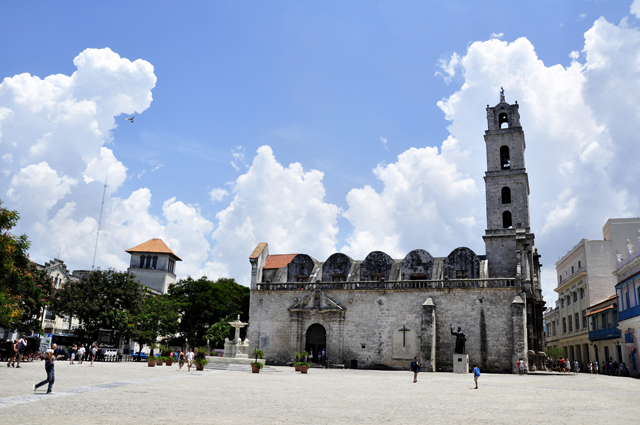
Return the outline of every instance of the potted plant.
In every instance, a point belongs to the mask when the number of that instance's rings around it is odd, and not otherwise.
[[[307,362],[300,364],[300,372],[303,374],[307,374],[307,372],[310,366],[310,363],[305,363]]]
[[[156,359],[153,357],[148,355],[147,360],[148,367],[155,367],[156,363]]]
[[[258,358],[263,359],[265,355],[263,351],[257,348],[255,348],[252,353],[252,356],[256,357],[255,358],[255,362],[251,362],[252,372],[253,373],[259,373],[261,368],[264,367],[262,363],[258,362]]]
[[[196,365],[196,370],[202,371],[207,364],[208,364],[208,360],[206,359],[206,355],[207,351],[206,347],[200,347],[195,350],[196,351],[194,361]]]
[[[301,369],[299,369],[301,353],[299,352],[295,352],[294,355],[295,360],[293,364],[294,367],[296,372],[297,372]]]
[[[156,365],[158,366],[162,366],[163,364],[164,358],[160,356],[156,357]]]

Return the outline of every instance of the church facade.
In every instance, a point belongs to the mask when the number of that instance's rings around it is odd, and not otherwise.
[[[484,236],[486,255],[478,255],[469,248],[459,247],[444,257],[435,257],[425,249],[415,249],[401,259],[394,259],[382,251],[373,251],[362,260],[355,260],[342,253],[335,253],[322,262],[305,254],[270,254],[268,243],[260,243],[251,255],[251,297],[248,336],[251,346],[263,349],[270,364],[285,364],[292,361],[294,353],[305,350],[314,352],[314,361],[323,351],[328,364],[341,364],[350,367],[406,369],[410,360],[418,355],[424,371],[452,371],[456,337],[451,334],[459,327],[466,337],[465,350],[471,364],[477,364],[483,371],[517,373],[516,361],[522,357],[531,371],[542,367],[544,362],[542,325],[544,304],[541,293],[539,255],[535,247],[529,220],[529,186],[524,160],[525,142],[517,104],[507,104],[502,91],[499,105],[487,108],[488,129],[485,133],[487,168],[485,175],[487,226]]]

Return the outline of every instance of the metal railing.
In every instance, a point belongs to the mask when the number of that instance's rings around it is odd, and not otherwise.
[[[260,283],[256,284],[256,290],[357,290],[390,290],[413,289],[452,289],[475,288],[504,288],[517,286],[514,278],[488,278],[486,279],[454,279],[432,280],[390,281],[369,281],[347,282],[308,282],[286,283]]]

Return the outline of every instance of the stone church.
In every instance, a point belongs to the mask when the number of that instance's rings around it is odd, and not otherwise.
[[[484,372],[516,373],[516,362],[520,357],[527,362],[527,369],[534,370],[543,367],[543,318],[544,302],[541,295],[539,255],[530,228],[528,178],[524,162],[525,141],[517,104],[509,105],[501,92],[500,103],[494,107],[487,106],[488,129],[484,136],[487,155],[487,170],[485,174],[487,226],[484,236],[486,255],[479,255],[465,247],[457,248],[444,257],[435,257],[426,249],[415,249],[401,259],[394,259],[382,251],[373,251],[360,261],[341,253],[334,253],[322,262],[305,254],[270,254],[268,243],[260,243],[251,254],[251,295],[248,337],[252,347],[263,349],[270,364],[283,364],[292,361],[294,353],[302,350],[313,351],[315,356],[324,349],[328,364],[341,364],[347,367],[407,369],[410,360],[419,355],[423,371],[452,371],[455,337],[451,333],[460,327],[466,338],[465,350],[471,364],[477,364]]]

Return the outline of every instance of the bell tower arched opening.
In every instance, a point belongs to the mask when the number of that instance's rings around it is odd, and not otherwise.
[[[507,146],[502,146],[500,149],[500,159],[501,169],[510,169],[510,156],[509,147]]]
[[[507,113],[503,112],[501,113],[500,113],[498,118],[499,120],[499,128],[503,128],[503,124],[507,124],[507,128],[508,126],[508,117]]]

